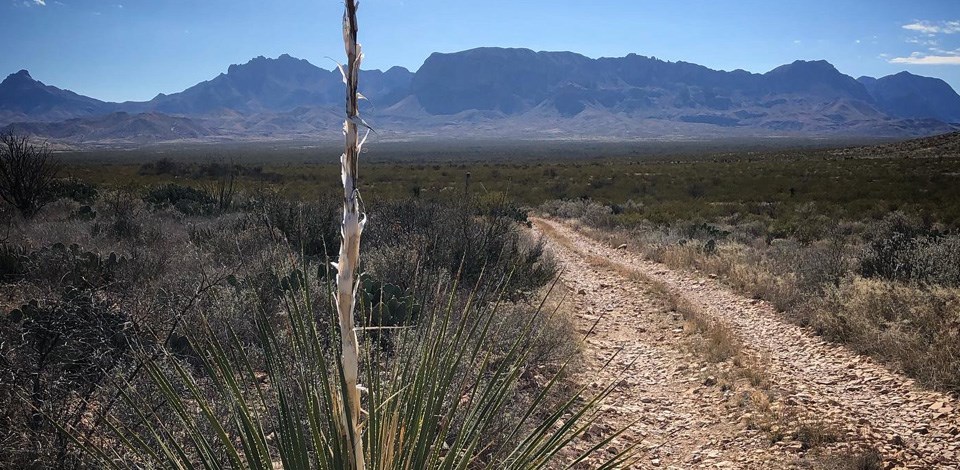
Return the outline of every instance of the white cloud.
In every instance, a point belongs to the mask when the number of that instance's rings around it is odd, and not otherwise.
[[[33,0],[34,4],[40,6],[46,6],[45,0]]]
[[[928,21],[920,20],[901,26],[904,29],[928,35],[943,34],[951,34],[960,33],[960,20],[950,21]]]
[[[926,39],[918,37],[913,37],[905,39],[905,41],[910,44],[922,45],[927,46],[938,46],[940,42],[936,39]]]
[[[943,55],[930,55],[918,52],[914,52],[908,57],[896,57],[888,60],[889,63],[894,64],[927,65],[960,65],[960,51],[942,51]]]
[[[929,48],[933,55],[943,55],[956,56],[960,56],[960,49],[954,50],[945,50],[940,48],[934,47]]]

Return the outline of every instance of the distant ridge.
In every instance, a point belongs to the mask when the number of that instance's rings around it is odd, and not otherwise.
[[[906,72],[896,74],[877,79],[869,77],[861,77],[858,81],[863,84],[880,108],[889,114],[904,118],[935,118],[947,122],[960,122],[960,98],[949,85],[941,79],[919,76]]]
[[[115,105],[47,85],[33,79],[27,70],[21,70],[6,77],[0,84],[0,122],[18,119],[41,120],[59,120],[76,117],[91,116],[104,114],[112,111]]]
[[[401,67],[361,72],[361,90],[367,99],[365,113],[384,135],[503,137],[518,138],[709,138],[721,136],[924,136],[960,129],[960,96],[942,80],[903,73],[880,78],[852,78],[825,61],[795,61],[762,74],[743,71],[720,71],[687,62],[669,62],[633,54],[624,57],[592,59],[572,52],[551,52],[487,47],[458,52],[431,54],[415,74]],[[147,102],[108,103],[35,81],[26,70],[9,75],[0,85],[0,125],[13,124],[47,138],[79,140],[79,132],[114,140],[243,139],[312,138],[338,130],[343,90],[340,74],[284,54],[276,58],[257,57],[244,64],[231,65],[226,72],[177,93],[159,95]],[[163,118],[181,118],[175,131],[143,130],[144,119],[159,126]],[[117,120],[136,120],[139,124],[117,125]]]

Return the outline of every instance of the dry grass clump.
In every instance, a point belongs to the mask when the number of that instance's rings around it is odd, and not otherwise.
[[[833,425],[816,416],[809,416],[800,408],[785,406],[780,403],[771,403],[767,394],[753,392],[752,413],[746,423],[749,428],[764,432],[772,445],[786,446],[794,451],[802,454],[801,462],[805,467],[818,468],[825,462],[848,457],[854,455],[843,441],[843,434]]]
[[[688,300],[681,297],[672,302],[676,307],[676,311],[682,315],[687,324],[686,329],[699,333],[700,337],[697,348],[708,361],[715,362],[723,362],[737,357],[743,354],[743,346],[738,336],[730,328],[714,319]]]
[[[960,289],[941,287],[921,288],[892,281],[873,279],[854,278],[826,291],[826,296],[813,304],[807,312],[807,322],[828,338],[846,343],[859,352],[873,356],[897,365],[910,375],[921,379],[933,387],[957,389],[960,379]]]
[[[848,450],[844,452],[820,452],[816,451],[806,456],[803,462],[803,468],[807,468],[811,470],[880,470],[885,468],[880,454],[875,449],[867,449],[863,450]]]

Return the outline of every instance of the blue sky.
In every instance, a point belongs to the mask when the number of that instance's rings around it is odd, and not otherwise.
[[[362,0],[359,19],[367,69],[401,65],[415,71],[432,51],[450,52],[481,46],[527,47],[536,50],[569,50],[593,57],[626,55],[631,52],[673,61],[682,60],[724,70],[741,69],[761,73],[796,59],[826,59],[850,76],[879,76],[904,71],[942,78],[960,91],[960,0],[576,0],[530,1],[392,0]],[[0,57],[0,76],[26,68],[37,80],[105,100],[148,100],[160,92],[173,93],[225,71],[231,63],[242,63],[258,55],[275,57],[285,52],[329,69],[343,54],[340,33],[341,2],[334,0],[268,2],[241,0],[0,0],[0,40],[5,47]]]

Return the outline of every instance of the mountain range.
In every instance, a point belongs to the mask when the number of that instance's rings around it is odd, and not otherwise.
[[[631,54],[625,57],[592,59],[572,52],[536,52],[526,49],[482,48],[453,53],[433,53],[415,73],[401,67],[361,72],[364,115],[382,137],[401,139],[444,137],[559,139],[681,139],[738,136],[922,136],[960,129],[960,96],[944,81],[903,72],[881,78],[863,77],[856,79],[842,73],[826,61],[797,61],[760,74],[740,70],[720,71],[687,62],[672,62]],[[324,69],[285,54],[274,59],[258,57],[178,93],[157,96],[146,102],[108,103],[38,82],[25,69],[10,75],[0,84],[0,125],[7,131],[27,132],[51,140],[69,143],[142,143],[178,141],[294,139],[337,139],[342,120],[343,86],[340,71]]]

